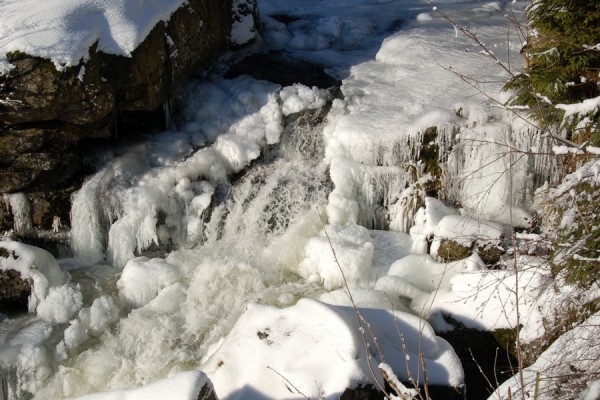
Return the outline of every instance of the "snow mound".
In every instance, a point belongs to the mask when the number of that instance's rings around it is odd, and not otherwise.
[[[458,214],[458,211],[452,208],[446,206],[440,201],[431,197],[425,197],[425,206],[419,209],[415,215],[414,220],[415,225],[410,230],[410,234],[413,241],[411,252],[419,254],[427,254],[428,250],[427,242],[434,235],[437,226],[444,217]]]
[[[197,400],[202,389],[206,386],[209,393],[212,389],[212,385],[204,373],[198,371],[182,372],[172,377],[141,387],[137,389],[119,390],[112,392],[93,394],[81,397],[73,400],[134,400],[157,399],[184,400]]]
[[[450,287],[450,280],[456,275],[465,272],[481,270],[485,267],[476,254],[466,259],[449,263],[443,263],[435,262],[431,256],[427,255],[409,255],[395,262],[390,268],[388,274],[390,276],[397,277],[412,285],[422,291],[432,292],[440,288],[446,288]]]
[[[40,303],[37,308],[37,314],[45,321],[49,323],[67,323],[81,308],[83,304],[83,297],[79,289],[66,285],[56,287],[51,287],[48,292],[48,294]]]
[[[58,70],[78,64],[82,59],[87,60],[89,56],[88,50],[94,43],[98,43],[97,51],[130,57],[132,52],[146,37],[159,21],[167,21],[173,12],[184,4],[186,0],[49,0],[41,2],[37,0],[5,0],[2,5],[2,13],[0,19],[0,73],[5,74],[12,68],[5,57],[6,53],[18,51],[52,60]]]
[[[503,226],[499,224],[487,221],[481,221],[467,216],[453,215],[448,215],[442,219],[436,227],[434,233],[434,237],[430,251],[431,255],[436,256],[441,245],[444,240],[451,240],[464,247],[471,248],[474,242],[482,244],[499,246],[501,244],[501,240],[503,236]]]
[[[581,324],[575,327],[561,336],[545,351],[539,356],[535,363],[523,370],[524,393],[533,393],[540,381],[544,383],[539,393],[539,400],[550,400],[556,398],[557,393],[564,394],[564,398],[597,399],[600,391],[598,381],[589,382],[590,376],[595,376],[600,369],[600,358],[592,356],[600,350],[600,313],[596,313]],[[519,376],[515,375],[501,385],[488,400],[498,400],[506,398],[510,392],[514,398],[522,395],[519,382]],[[578,396],[579,393],[568,392],[571,387],[584,387],[589,384],[589,387]]]
[[[359,326],[354,309],[350,307],[328,305],[314,300],[302,299],[295,306],[284,309],[261,305],[250,305],[217,351],[203,367],[213,384],[220,399],[253,398],[290,398],[290,392],[312,398],[337,399],[346,388],[353,388],[359,385],[375,383],[370,368],[375,372],[382,356],[401,380],[408,381],[407,365],[414,377],[423,377],[419,359],[419,352],[423,352],[430,384],[457,386],[463,383],[463,371],[459,360],[447,342],[435,335],[430,325],[414,315],[380,309],[358,309],[368,325]],[[369,345],[366,349],[360,332],[364,332]],[[377,338],[380,355],[371,337],[371,333]],[[378,383],[383,384],[381,375],[376,371]]]
[[[518,322],[528,324],[528,330],[537,330],[533,327],[541,327],[541,318],[536,301],[549,282],[549,272],[545,268],[528,264],[522,257],[519,261],[521,267],[518,276],[518,287],[516,283],[515,272],[509,270],[460,272],[455,274],[445,281],[439,290],[429,295],[416,297],[411,304],[411,308],[422,311],[431,316],[430,322],[435,321],[442,321],[442,315],[447,315],[471,328],[485,330],[493,330],[503,328],[514,328]],[[517,302],[515,296],[517,289],[519,294],[518,305],[520,318],[517,314]],[[444,323],[435,327],[444,330]]]

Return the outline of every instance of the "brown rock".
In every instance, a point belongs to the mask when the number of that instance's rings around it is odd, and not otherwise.
[[[26,312],[28,308],[28,299],[31,293],[31,280],[27,279],[23,279],[19,271],[11,269],[4,270],[0,269],[0,312],[9,314],[16,312]],[[0,248],[0,257],[10,257],[11,255],[4,249]]]
[[[0,129],[0,192],[60,190],[70,185],[80,168],[82,155],[75,146],[81,140],[87,138],[108,138],[126,134],[131,126],[144,121],[152,121],[154,130],[164,129],[164,104],[177,95],[190,78],[197,74],[222,52],[230,48],[229,39],[232,22],[232,1],[190,0],[172,14],[169,23],[159,22],[141,44],[132,53],[131,58],[97,52],[97,45],[91,46],[88,61],[59,73],[51,61],[17,52],[7,55],[14,68],[0,86]],[[77,78],[84,66],[85,72],[82,79]]]

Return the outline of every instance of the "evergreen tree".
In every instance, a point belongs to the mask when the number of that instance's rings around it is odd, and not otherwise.
[[[529,23],[529,33],[525,47],[526,65],[524,71],[509,81],[504,90],[515,90],[516,94],[508,104],[513,105],[524,105],[530,107],[531,115],[540,125],[544,129],[560,128],[562,135],[579,143],[587,141],[596,146],[600,146],[600,109],[596,107],[590,110],[564,119],[565,113],[558,104],[574,104],[600,96],[600,0],[533,0],[526,13]]]

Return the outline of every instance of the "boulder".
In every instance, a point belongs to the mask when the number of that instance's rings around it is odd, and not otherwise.
[[[11,314],[17,312],[27,312],[28,308],[28,299],[31,292],[31,279],[24,279],[21,274],[21,273],[13,269],[8,269],[6,270],[0,269],[0,312],[2,313]],[[4,249],[0,248],[1,253]]]
[[[204,0],[190,0],[172,14],[168,22],[159,22],[129,57],[104,53],[97,50],[97,42],[89,50],[89,59],[59,72],[52,61],[18,52],[8,53],[7,58],[14,67],[7,76],[3,76],[0,88],[0,155],[0,192],[61,190],[70,185],[72,180],[82,169],[82,153],[76,144],[83,139],[121,137],[133,130],[159,130],[165,127],[165,105],[178,94],[187,81],[205,68],[222,52],[230,48],[230,38],[233,21],[244,17],[244,13],[257,12],[254,1],[244,8],[238,4],[232,11],[232,0],[220,2]]]
[[[19,52],[11,52],[5,56],[14,67],[6,76],[0,76],[0,193],[24,192],[29,202],[33,231],[19,233],[22,240],[39,238],[39,231],[50,232],[53,228],[53,221],[59,218],[64,229],[68,229],[71,194],[79,188],[86,176],[94,171],[85,160],[101,142],[110,146],[115,141],[136,133],[165,130],[168,116],[177,109],[177,99],[186,83],[205,69],[223,52],[231,48],[243,45],[255,37],[258,24],[258,13],[255,0],[228,0],[221,2],[202,0],[189,0],[172,14],[168,22],[158,22],[130,57],[105,53],[98,50],[98,41],[90,47],[88,60],[80,60],[78,65],[57,70],[53,61]],[[8,207],[0,207],[0,231],[12,230],[17,222]]]

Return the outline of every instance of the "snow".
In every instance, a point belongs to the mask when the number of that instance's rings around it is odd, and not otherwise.
[[[254,21],[254,17],[252,13],[244,12],[244,9],[252,8],[255,4],[255,0],[234,0],[232,6],[232,11],[233,17],[230,40],[232,44],[239,46],[243,45],[254,39],[257,35],[256,29]]]
[[[458,211],[446,206],[440,201],[434,198],[426,197],[424,207],[421,207],[414,216],[414,225],[410,229],[410,234],[413,241],[412,250],[413,253],[422,254],[426,254],[428,250],[427,241],[431,239],[436,231],[437,226],[444,217],[451,215],[458,214]]]
[[[89,337],[87,333],[85,328],[80,320],[76,319],[71,322],[69,326],[64,332],[64,340],[63,342],[68,350],[73,350],[80,346],[83,343],[88,340]]]
[[[447,215],[439,221],[434,232],[434,238],[431,247],[430,254],[434,256],[438,256],[438,251],[441,244],[444,240],[451,240],[462,246],[471,248],[476,241],[478,245],[488,245],[497,246],[501,245],[501,240],[503,236],[503,226],[499,224],[487,221],[480,221],[467,216],[455,215]]]
[[[595,355],[600,347],[600,314],[596,313],[560,337],[546,350],[540,356],[533,364],[523,370],[524,389],[520,387],[517,376],[512,377],[504,383],[490,396],[490,400],[498,400],[506,398],[509,389],[513,396],[521,396],[522,391],[533,393],[537,380],[543,383],[539,392],[539,400],[556,399],[556,393],[564,392],[562,377],[568,377],[572,382],[576,382],[585,387],[588,383],[587,373],[595,374],[600,368],[600,360]],[[594,395],[598,390],[597,383],[587,388],[587,393],[582,393],[581,398],[595,399]],[[578,398],[580,393],[572,393],[566,392],[565,397],[570,398]]]
[[[211,74],[189,86],[183,100],[183,120],[180,126],[102,156],[102,166],[73,197],[71,237],[76,259],[60,263],[71,271],[71,283],[50,254],[13,241],[0,243],[19,258],[0,258],[1,268],[13,267],[35,280],[30,309],[39,313],[24,321],[1,320],[0,329],[2,364],[19,372],[19,382],[9,390],[36,399],[85,396],[84,400],[139,399],[150,397],[193,399],[208,375],[220,398],[338,398],[346,388],[383,382],[378,366],[408,384],[411,374],[418,382],[424,379],[418,353],[425,354],[429,383],[461,386],[464,372],[453,349],[433,331],[453,329],[444,315],[475,329],[513,328],[522,323],[521,340],[530,344],[543,334],[550,312],[575,292],[565,289],[556,295],[548,266],[540,259],[520,254],[517,274],[509,261],[489,271],[476,252],[465,259],[449,263],[436,261],[436,248],[444,238],[472,247],[483,243],[499,245],[510,227],[532,228],[534,181],[553,175],[552,148],[509,111],[496,106],[509,98],[498,91],[507,74],[492,60],[440,18],[427,2],[400,0],[297,0],[260,0],[264,50],[284,49],[303,59],[323,63],[329,73],[342,80],[341,96],[333,100],[327,119],[313,127],[283,125],[291,114],[326,107],[332,93],[298,84],[285,87],[244,76],[229,80]],[[469,0],[443,3],[460,24],[471,27],[498,57],[516,59],[521,43],[506,36],[506,20],[497,11],[507,4]],[[435,125],[439,136],[432,141],[446,157],[435,160],[444,169],[446,185],[438,190],[443,201],[426,196],[424,164],[415,162],[424,143],[424,131]],[[583,167],[548,195],[569,192],[582,178],[600,176],[597,160]],[[240,45],[253,38],[247,17],[234,24],[231,41]],[[24,195],[4,197],[19,216],[17,226],[27,227]],[[95,3],[102,13],[118,3],[66,2],[63,9],[82,5],[78,24]],[[53,48],[55,64],[77,63],[86,54],[66,57],[61,43]],[[103,43],[104,30],[88,30],[107,48],[126,47],[127,34],[114,36],[124,42]],[[476,89],[465,84],[456,73],[481,80]],[[544,237],[527,231],[516,236],[521,242]],[[52,12],[31,19],[33,28],[52,17]],[[577,220],[566,212],[563,225],[570,226]],[[358,321],[348,290],[362,317]],[[139,14],[149,21],[152,7]],[[14,0],[6,12],[18,12]],[[123,10],[141,4],[132,0]],[[67,40],[90,40],[86,35]],[[583,337],[583,327],[572,334]],[[525,4],[517,2],[517,15]]]
[[[405,387],[395,375],[392,368],[388,364],[384,363],[379,363],[379,369],[385,374],[385,378],[393,389],[403,398],[416,398],[419,392],[415,389],[409,389]]]
[[[77,398],[76,400],[143,400],[153,398],[166,398],[174,400],[197,400],[201,389],[206,386],[211,390],[212,386],[204,373],[197,371],[191,371],[189,372],[184,372],[137,389],[121,390],[104,393],[93,394]]]
[[[581,394],[580,399],[583,400],[592,400],[600,398],[600,380],[596,380],[596,381],[591,382],[588,387]]]
[[[0,247],[9,253],[8,256],[4,256],[0,257],[0,267],[2,270],[13,269],[20,272],[22,279],[32,279],[32,290],[28,302],[29,311],[32,312],[38,308],[49,293],[51,289],[66,284],[68,279],[68,274],[62,271],[60,267],[52,255],[46,251],[37,247],[10,240],[0,240]],[[59,301],[61,290],[54,292],[53,298]],[[44,309],[53,307],[49,304],[42,307]]]
[[[557,104],[556,108],[564,110],[565,112],[564,118],[567,118],[577,114],[585,115],[586,114],[595,112],[600,106],[600,95],[599,97],[587,99],[579,103],[569,104]]]
[[[367,229],[357,225],[346,227],[329,225],[325,227],[322,234],[309,240],[305,249],[305,257],[298,267],[298,272],[307,279],[314,282],[321,282],[327,290],[343,287],[345,282],[349,285],[355,285],[362,282],[368,281],[372,263],[374,247]]]
[[[525,264],[524,269],[518,273],[518,282],[514,271],[461,272],[442,282],[439,290],[429,295],[415,298],[411,304],[411,308],[418,310],[425,316],[431,315],[437,321],[441,321],[442,315],[448,315],[470,328],[485,330],[493,330],[503,328],[512,328],[525,320],[532,332],[540,333],[541,322],[536,301],[541,292],[545,289],[549,281],[549,274],[547,270],[529,267]],[[518,314],[515,293],[519,293],[518,306]],[[445,325],[435,326],[443,330]]]
[[[327,91],[316,87],[308,88],[307,86],[299,84],[293,84],[295,85],[284,87],[279,94],[283,102],[282,113],[286,116],[303,110],[323,107],[326,103],[328,95]]]
[[[408,382],[410,374],[417,381],[422,381],[423,375],[418,354],[423,351],[429,383],[457,386],[463,383],[462,369],[455,353],[444,340],[436,336],[428,324],[413,315],[379,309],[358,309],[364,321],[359,325],[355,312],[351,307],[327,305],[314,300],[302,299],[294,306],[283,309],[261,305],[250,305],[225,340],[203,367],[221,399],[289,398],[291,394],[313,398],[337,399],[345,389],[355,387],[373,380],[371,369],[376,371],[376,378],[381,386],[383,382],[377,366],[384,358],[400,378]],[[366,348],[360,331],[364,331],[369,346]],[[378,352],[373,337],[377,340]],[[307,321],[305,315],[311,315]]]
[[[159,21],[168,21],[172,13],[184,4],[186,0],[103,0],[99,1],[87,0],[49,0],[42,3],[36,0],[4,0],[2,7],[2,17],[0,23],[0,74],[7,74],[11,68],[5,53],[18,51],[52,60],[58,70],[77,65],[82,60],[86,61],[89,57],[89,49],[94,43],[98,43],[97,51],[130,57],[131,53],[145,38]]]

